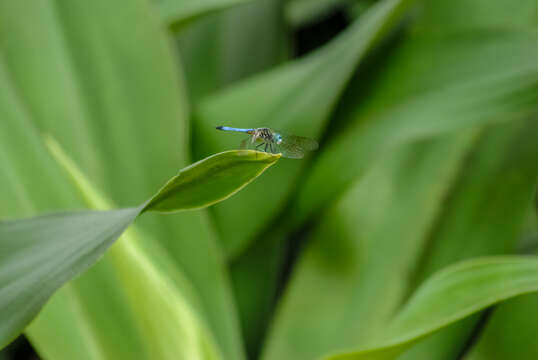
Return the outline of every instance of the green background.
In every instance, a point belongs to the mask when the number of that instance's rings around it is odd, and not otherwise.
[[[516,276],[536,271],[533,263],[487,260],[493,270],[480,278],[471,270],[460,288],[446,292],[446,303],[421,301],[417,291],[432,274],[462,260],[494,255],[532,255],[538,253],[537,186],[538,173],[538,1],[534,0],[406,0],[162,0],[26,1],[0,0],[0,221],[101,206],[87,201],[46,146],[45,135],[54,138],[111,208],[141,205],[181,168],[214,153],[237,148],[242,136],[215,131],[215,126],[268,127],[319,140],[320,149],[301,160],[281,159],[234,197],[206,209],[167,215],[148,213],[95,266],[60,289],[24,333],[31,346],[20,339],[0,353],[0,359],[30,359],[34,350],[41,359],[315,359],[384,342],[392,333],[410,335],[422,324],[429,329],[395,356],[386,352],[378,359],[538,359],[538,296],[530,294],[506,301],[486,312],[476,311],[508,297],[504,285],[519,281],[520,288],[510,296],[536,290]],[[495,300],[438,327],[449,304],[462,311],[464,298],[477,299],[487,292],[479,284],[498,281]],[[397,323],[407,304],[416,304],[416,318]],[[0,237],[0,268],[10,254]],[[6,283],[10,273],[0,273]]]

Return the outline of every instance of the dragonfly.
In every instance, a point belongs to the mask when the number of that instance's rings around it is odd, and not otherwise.
[[[224,126],[218,126],[216,129],[224,131],[231,131],[249,134],[249,137],[241,142],[241,149],[247,148],[249,144],[256,144],[255,146],[256,150],[260,150],[263,146],[263,151],[273,153],[281,153],[283,157],[297,159],[303,158],[306,151],[312,151],[318,149],[318,144],[315,140],[305,137],[284,134],[266,127],[260,128],[236,128]]]

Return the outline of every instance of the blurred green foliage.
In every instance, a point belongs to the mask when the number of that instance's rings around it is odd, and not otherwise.
[[[240,139],[215,131],[215,125],[254,127],[265,126],[319,139],[321,149],[303,161],[282,159],[241,192],[209,209],[163,216],[147,213],[98,264],[57,291],[25,333],[42,359],[312,359],[388,343],[393,328],[400,338],[414,338],[406,347],[381,353],[383,359],[538,359],[535,335],[538,328],[537,295],[529,294],[500,304],[488,313],[476,313],[496,301],[483,301],[489,285],[499,302],[508,288],[512,297],[535,286],[535,257],[506,262],[491,257],[492,273],[472,271],[480,256],[535,255],[538,242],[536,186],[538,173],[538,0],[377,0],[222,0],[22,1],[0,0],[0,220],[100,206],[88,202],[87,191],[76,186],[44,144],[44,134],[55,138],[98,193],[110,203],[126,208],[143,202],[181,167],[216,152],[236,148]],[[446,301],[436,300],[439,276],[459,266],[470,268],[467,279],[479,279],[446,292]],[[305,39],[324,38],[331,36],[328,42],[297,57]],[[0,237],[0,268],[12,256]],[[398,327],[410,305],[416,318]],[[0,281],[9,285],[10,273],[0,273]],[[0,356],[11,360],[14,348],[8,348]],[[468,259],[470,266],[453,264]],[[526,277],[531,285],[518,287]]]

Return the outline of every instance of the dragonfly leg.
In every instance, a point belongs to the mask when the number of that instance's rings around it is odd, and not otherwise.
[[[269,144],[265,143],[265,147],[264,151],[267,152],[267,149],[268,145]]]
[[[270,149],[271,153],[274,153],[273,144],[274,143],[270,143]]]
[[[262,143],[256,146],[257,151],[259,147],[265,144],[266,143]]]

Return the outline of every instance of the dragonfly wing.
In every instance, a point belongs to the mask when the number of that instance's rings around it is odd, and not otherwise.
[[[282,139],[281,143],[279,145],[283,156],[291,158],[303,158],[305,151],[312,151],[318,149],[318,144],[315,140],[305,137],[289,135],[281,135]]]
[[[282,135],[282,142],[288,144],[294,144],[307,151],[310,151],[317,150],[319,146],[317,142],[317,141],[314,140],[310,138],[298,136],[290,135]]]
[[[304,150],[299,146],[295,144],[282,142],[279,146],[279,149],[282,154],[282,156],[289,158],[300,159],[304,157]]]
[[[240,149],[243,150],[247,149],[248,147],[248,143],[249,145],[250,138],[247,138],[242,141],[241,141],[240,145]]]

